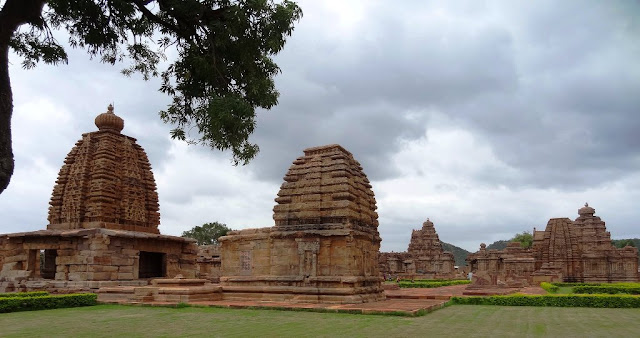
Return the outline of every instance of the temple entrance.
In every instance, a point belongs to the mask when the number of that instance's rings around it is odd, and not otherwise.
[[[55,279],[56,270],[56,266],[57,250],[53,249],[46,249],[40,251],[40,272],[41,278],[46,279]]]
[[[140,251],[139,262],[139,278],[146,278],[165,277],[166,273],[166,253]]]

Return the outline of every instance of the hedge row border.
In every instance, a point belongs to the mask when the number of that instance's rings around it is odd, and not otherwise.
[[[561,307],[579,307],[602,308],[640,308],[640,297],[628,295],[586,295],[582,294],[542,295],[529,295],[515,294],[517,295],[497,296],[482,296],[460,297],[452,297],[450,301],[454,304],[467,305],[486,305],[509,306],[538,306]]]
[[[20,311],[26,311],[50,309],[88,306],[97,305],[97,294],[89,293],[85,293],[83,294],[46,295],[45,296],[31,297],[8,297],[0,298],[0,313],[4,313]]]

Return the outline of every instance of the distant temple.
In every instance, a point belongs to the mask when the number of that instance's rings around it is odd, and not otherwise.
[[[638,281],[638,249],[630,246],[619,249],[612,245],[610,235],[600,217],[594,216],[595,209],[586,204],[578,210],[579,217],[572,221],[568,218],[556,218],[550,219],[544,231],[534,231],[532,249],[521,249],[519,243],[512,243],[504,250],[487,250],[483,244],[478,252],[468,256],[467,260],[474,275],[474,285],[519,285],[544,281],[589,282],[626,282]]]
[[[379,261],[381,273],[388,277],[393,276],[407,278],[440,279],[453,279],[456,275],[454,254],[443,250],[442,245],[435,230],[433,222],[427,219],[420,230],[413,230],[407,252],[382,252],[379,257]]]

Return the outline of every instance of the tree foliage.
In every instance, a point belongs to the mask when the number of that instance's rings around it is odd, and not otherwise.
[[[637,244],[640,243],[640,239],[634,239],[636,238],[632,239],[626,239],[612,240],[612,245],[613,245],[617,248],[623,248],[627,246],[627,245],[633,247],[638,247]]]
[[[196,226],[190,230],[182,232],[182,237],[192,238],[197,240],[197,245],[205,245],[218,244],[218,238],[227,234],[231,229],[224,224],[217,222],[211,223],[206,223],[201,226]]]
[[[122,74],[129,75],[139,72],[145,80],[157,75],[163,80],[159,90],[173,98],[171,104],[160,113],[161,120],[176,127],[171,131],[171,137],[191,143],[200,143],[219,150],[230,150],[235,164],[245,164],[257,154],[259,147],[248,140],[255,127],[255,108],[269,109],[277,104],[278,95],[273,78],[280,70],[271,57],[281,51],[296,22],[302,15],[301,9],[293,2],[287,0],[277,3],[271,0],[5,0],[0,15],[0,193],[5,189],[13,172],[10,122],[12,111],[12,98],[8,70],[8,48],[12,49],[23,58],[22,67],[32,68],[39,62],[54,64],[67,63],[67,53],[53,36],[52,31],[64,30],[68,33],[70,46],[86,49],[89,55],[111,64],[122,61],[128,62]],[[170,49],[178,52],[175,60],[170,60],[166,69],[159,69],[160,62],[166,60],[165,52]]]
[[[533,236],[530,232],[526,231],[523,232],[515,235],[510,241],[511,242],[518,242],[520,243],[522,248],[531,248],[533,243]]]

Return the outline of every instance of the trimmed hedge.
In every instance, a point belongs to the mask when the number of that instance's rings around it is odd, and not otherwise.
[[[446,286],[467,284],[471,282],[467,280],[417,280],[413,282],[405,280],[398,281],[398,286],[401,288],[434,288]]]
[[[49,293],[45,291],[33,291],[31,292],[27,292],[7,293],[0,293],[0,298],[18,298],[35,297],[39,297],[48,295]]]
[[[546,282],[542,282],[541,284],[540,282],[540,287],[550,293],[555,293],[558,291],[559,287],[550,283]]]
[[[577,286],[573,287],[573,293],[580,294],[625,294],[640,295],[640,287],[635,286],[617,285],[613,285],[597,285],[581,286]]]
[[[612,285],[619,286],[636,287],[640,287],[640,283],[628,282],[606,283],[578,283],[558,282],[554,282],[550,284],[560,287],[566,287],[587,286],[608,286]]]
[[[88,293],[85,294],[46,295],[35,297],[8,297],[0,298],[0,313],[35,310],[50,309],[74,307],[97,305],[97,295],[92,293]]]
[[[470,297],[452,297],[450,301],[454,304],[473,305],[523,306],[540,306],[563,307],[581,307],[604,308],[640,308],[640,297],[628,295],[551,295],[518,295],[478,297],[476,296]]]

